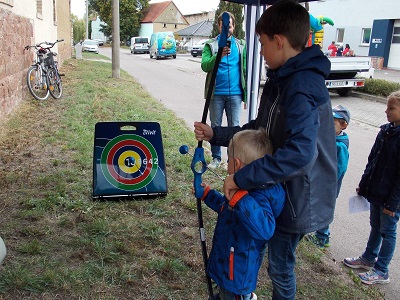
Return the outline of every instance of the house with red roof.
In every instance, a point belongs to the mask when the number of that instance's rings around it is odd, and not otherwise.
[[[175,32],[182,29],[186,28],[189,24],[189,23],[179,10],[173,1],[166,1],[162,2],[150,4],[145,13],[144,17],[141,22],[141,27],[139,31],[139,36],[146,36],[150,37],[154,32],[161,32],[170,31]]]

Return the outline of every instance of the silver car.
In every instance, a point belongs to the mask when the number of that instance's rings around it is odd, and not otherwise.
[[[89,52],[93,52],[97,54],[99,53],[99,49],[98,44],[96,41],[92,40],[85,40],[83,43],[82,50],[85,51]]]

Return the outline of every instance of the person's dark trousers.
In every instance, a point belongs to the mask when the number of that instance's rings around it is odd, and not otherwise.
[[[268,256],[269,262],[268,269],[268,273],[273,285],[273,293],[272,300],[279,300],[283,299],[287,300],[291,300],[295,299],[296,289],[296,277],[294,271],[296,259],[295,253],[297,245],[304,235],[302,234],[289,233],[276,229],[274,235],[268,242]]]

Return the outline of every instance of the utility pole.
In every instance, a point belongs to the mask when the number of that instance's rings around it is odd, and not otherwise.
[[[112,30],[112,77],[115,78],[120,78],[120,36],[119,15],[119,0],[112,0],[112,25],[113,23]]]
[[[89,39],[88,35],[89,31],[88,28],[89,30],[89,24],[88,20],[89,22],[88,13],[88,4],[89,0],[84,1],[86,2],[86,39]]]

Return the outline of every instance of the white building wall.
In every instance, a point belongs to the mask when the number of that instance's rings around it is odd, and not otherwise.
[[[375,0],[327,0],[321,1],[309,2],[310,12],[314,17],[321,16],[327,17],[333,20],[335,26],[325,25],[324,30],[323,50],[326,51],[330,43],[336,39],[336,30],[339,28],[345,28],[343,44],[349,43],[356,55],[367,56],[369,51],[369,45],[361,45],[363,28],[372,28],[374,19],[400,19],[400,4],[399,0],[385,0],[378,2]]]
[[[99,39],[103,41],[104,42],[106,42],[106,38],[103,32],[100,31],[101,27],[101,25],[106,25],[106,23],[102,21],[101,21],[99,17],[97,17],[96,20],[91,22],[91,39]]]
[[[35,28],[34,35],[34,39],[31,44],[34,44],[45,41],[52,42],[56,41],[57,37],[57,27],[54,23],[53,18],[53,0],[42,0],[42,15],[38,16],[36,12],[37,10],[37,4],[35,0],[13,0],[13,7],[0,2],[0,8],[8,10],[17,15],[25,17],[30,19]],[[53,50],[57,51],[57,44]]]
[[[139,36],[149,37],[148,38],[150,39],[151,36],[154,32],[154,28],[153,23],[142,23],[139,32]]]

